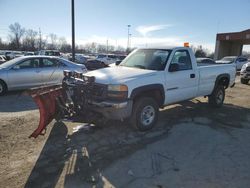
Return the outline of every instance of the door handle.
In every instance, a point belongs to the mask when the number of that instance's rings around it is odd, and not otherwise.
[[[190,78],[195,78],[195,74],[190,74]]]

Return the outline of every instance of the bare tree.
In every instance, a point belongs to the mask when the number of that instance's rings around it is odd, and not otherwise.
[[[3,50],[8,48],[8,46],[3,40],[2,42],[2,38],[0,38],[0,50]]]
[[[58,41],[58,46],[60,50],[60,51],[65,52],[70,52],[71,50],[71,45],[67,43],[66,39],[64,38],[66,37],[60,37]]]
[[[117,51],[124,52],[125,50],[125,48],[121,46],[118,46],[116,50]]]
[[[106,45],[100,44],[97,46],[97,52],[100,53],[106,53],[107,49]]]
[[[17,49],[20,49],[21,43],[21,39],[25,32],[25,28],[22,28],[20,24],[16,22],[15,23],[10,25],[9,27],[11,34],[9,36],[11,40],[10,42],[14,44]]]
[[[196,58],[198,58],[207,57],[208,55],[208,53],[206,49],[203,49],[202,45],[200,45],[196,47],[195,46],[191,46],[191,50],[192,49],[194,53]]]
[[[53,49],[57,49],[58,45],[57,47],[58,38],[56,34],[52,33],[48,35],[49,41],[48,45],[47,43],[47,48],[53,50]]]
[[[38,45],[38,49],[41,50],[42,48],[42,38],[41,29],[39,27],[39,36]]]
[[[23,41],[23,45],[25,50],[32,50],[32,51],[36,50],[37,39],[38,33],[38,32],[31,29],[28,29],[25,33],[25,37]]]

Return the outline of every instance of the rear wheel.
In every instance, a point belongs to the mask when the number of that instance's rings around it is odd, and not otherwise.
[[[223,85],[218,85],[214,90],[212,94],[209,96],[208,100],[210,105],[214,107],[218,107],[217,108],[222,106],[224,101],[225,95],[225,89]]]
[[[133,109],[133,112],[131,120],[131,124],[137,129],[140,131],[146,131],[152,129],[156,123],[158,119],[159,106],[156,101],[152,98],[148,97],[144,97],[139,99],[135,102]]]
[[[0,80],[0,96],[5,94],[7,91],[7,87],[4,81]]]
[[[241,78],[241,83],[244,84],[248,84],[249,80],[247,79],[245,79]]]

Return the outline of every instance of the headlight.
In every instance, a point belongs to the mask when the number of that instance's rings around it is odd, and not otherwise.
[[[108,94],[107,94],[109,98],[114,99],[126,99],[128,95],[128,87],[126,85],[120,84],[122,85],[118,84],[120,85],[108,85]]]
[[[85,82],[87,82],[91,83],[95,82],[95,77],[93,76],[87,76],[83,75],[82,78]]]
[[[246,66],[247,68],[246,64],[244,64],[241,69],[241,72],[245,72],[246,70]]]
[[[63,73],[65,77],[70,78],[72,75],[73,77],[73,72],[69,70],[64,70]]]
[[[83,75],[81,72],[75,71],[74,72],[74,77],[80,79],[82,79]]]

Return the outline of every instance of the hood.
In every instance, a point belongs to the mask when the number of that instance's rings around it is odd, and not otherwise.
[[[97,83],[106,84],[115,84],[124,83],[131,80],[140,78],[142,79],[145,77],[157,75],[156,74],[157,71],[149,70],[134,68],[127,67],[121,66],[113,66],[115,67],[111,67],[100,69],[86,73],[85,75],[88,76],[95,76],[96,80]]]

